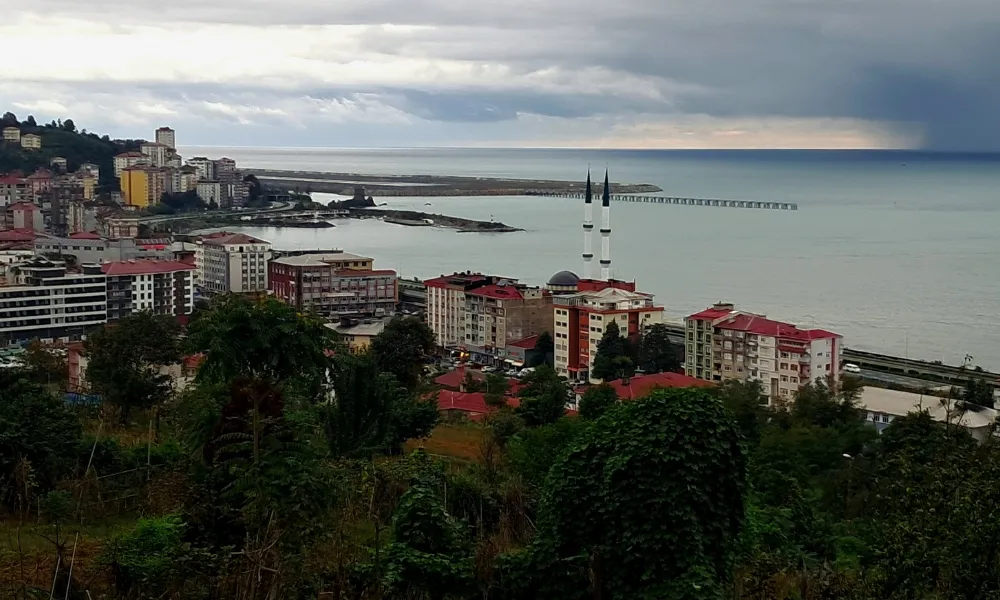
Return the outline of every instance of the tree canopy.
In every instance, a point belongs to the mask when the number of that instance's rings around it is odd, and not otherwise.
[[[632,358],[629,340],[621,335],[620,329],[616,321],[611,321],[607,326],[597,346],[597,352],[594,358],[591,377],[604,381],[610,381],[633,375],[635,371],[635,364]]]
[[[542,365],[522,379],[523,386],[519,392],[520,404],[515,413],[530,427],[553,423],[565,414],[565,409],[569,399],[570,391],[564,380],[560,378],[553,368],[546,365]]]
[[[433,331],[420,319],[407,316],[397,316],[387,323],[383,331],[372,340],[371,349],[377,363],[382,371],[393,374],[400,383],[409,390],[415,390],[423,373],[426,362],[436,349]]]

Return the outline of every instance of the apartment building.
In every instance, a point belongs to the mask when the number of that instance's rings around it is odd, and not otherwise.
[[[628,337],[639,335],[645,328],[662,322],[664,307],[653,304],[653,295],[636,291],[634,283],[612,280],[607,281],[585,279],[578,282],[578,293],[558,295],[553,298],[554,312],[554,365],[558,374],[575,382],[599,383],[600,381],[590,376],[597,347],[609,325],[615,321],[622,335]]]
[[[214,180],[214,161],[205,157],[194,157],[186,161],[186,165],[195,168],[197,171],[198,180]]]
[[[272,256],[271,243],[243,234],[227,234],[208,236],[197,242],[196,257],[197,281],[206,294],[242,293],[266,293],[268,289],[268,264]]]
[[[82,339],[96,327],[106,322],[107,316],[106,278],[99,265],[83,265],[76,271],[69,271],[65,263],[40,257],[32,258],[9,267],[7,279],[0,286],[0,347],[40,339],[44,341],[69,341]]]
[[[13,229],[22,230],[30,230],[39,232],[44,230],[44,221],[41,207],[29,202],[21,202],[11,205],[6,209],[12,216]]]
[[[147,157],[150,164],[155,167],[166,167],[171,148],[164,144],[156,142],[145,142],[140,147],[140,153]]]
[[[3,137],[3,141],[9,143],[13,143],[20,144],[21,133],[19,127],[7,127],[2,130]]]
[[[21,136],[20,143],[23,149],[30,150],[40,150],[42,147],[41,137],[34,134],[26,134]]]
[[[176,261],[142,260],[130,260],[102,264],[101,269],[107,278],[107,320],[112,321],[126,317],[135,312],[146,311],[161,315],[179,316],[191,314],[194,308],[194,289],[193,278],[194,266]]]
[[[155,142],[164,146],[170,149],[176,149],[176,143],[175,130],[168,127],[160,127],[155,132]]]
[[[203,181],[196,182],[196,192],[201,199],[207,204],[215,203],[220,206],[223,199],[221,184],[217,181]]]
[[[272,260],[269,265],[269,288],[277,298],[301,311],[311,311],[327,317],[333,317],[353,315],[381,316],[394,314],[398,299],[397,276],[394,270],[375,270],[373,259],[344,252],[291,255]]]
[[[742,381],[759,380],[770,398],[792,398],[801,386],[810,382],[830,378],[835,382],[839,380],[842,364],[843,338],[838,334],[820,329],[801,329],[792,324],[771,320],[762,315],[738,311],[732,304],[720,303],[685,318],[686,351],[685,370],[688,375],[709,381],[722,381],[733,379]]]
[[[486,364],[499,365],[505,360],[508,343],[538,335],[543,331],[553,332],[552,296],[539,288],[533,288],[505,280],[501,280],[495,284],[478,287],[465,292],[465,334],[464,349],[469,352],[474,360]]]
[[[113,158],[113,163],[114,173],[116,177],[121,177],[122,173],[125,169],[139,165],[148,165],[149,161],[148,157],[142,153],[133,151],[119,154]]]
[[[169,249],[143,245],[134,238],[106,239],[92,232],[77,232],[65,237],[48,235],[35,238],[33,245],[35,255],[58,256],[73,256],[77,264],[101,263],[143,259],[169,259],[171,254]]]
[[[0,176],[0,206],[6,206],[25,201],[31,201],[32,197],[30,185],[27,180],[16,175],[8,175],[4,176]]]
[[[465,344],[466,304],[465,292],[475,288],[496,283],[502,278],[484,275],[480,273],[465,272],[442,276],[424,281],[427,297],[427,306],[426,321],[435,334],[439,346],[446,348],[459,348]]]
[[[137,238],[139,234],[139,219],[132,217],[111,217],[104,220],[104,226],[107,236],[112,239],[129,238]]]

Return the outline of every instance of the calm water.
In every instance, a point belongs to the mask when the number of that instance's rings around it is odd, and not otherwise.
[[[584,179],[589,163],[596,173],[609,166],[614,181],[658,184],[668,195],[798,202],[799,212],[624,204],[612,205],[613,276],[637,280],[640,289],[654,293],[675,320],[722,299],[767,316],[839,331],[849,346],[958,364],[967,353],[983,368],[1000,368],[1000,156],[964,156],[893,152],[720,152],[485,150],[351,150],[198,148],[183,152],[235,158],[242,166],[318,170],[370,174],[428,174],[567,179]],[[528,231],[511,234],[461,234],[448,230],[396,226],[374,221],[337,221],[337,228],[322,230],[251,230],[281,248],[341,248],[375,257],[378,265],[420,278],[466,269],[493,272],[541,285],[557,270],[582,271],[582,201],[520,197],[386,199],[390,206],[476,218],[495,218]]]

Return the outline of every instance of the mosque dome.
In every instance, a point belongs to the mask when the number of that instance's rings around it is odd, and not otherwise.
[[[573,272],[564,270],[553,275],[548,281],[547,286],[552,287],[576,287],[579,281],[579,277]]]

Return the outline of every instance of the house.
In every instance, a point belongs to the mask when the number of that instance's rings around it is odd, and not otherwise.
[[[629,400],[643,397],[657,389],[665,388],[714,387],[712,383],[694,377],[672,372],[665,372],[652,374],[640,375],[608,382],[610,386],[614,388],[620,400]]]
[[[445,414],[459,414],[476,421],[483,419],[487,414],[495,410],[487,404],[483,393],[473,393],[457,392],[449,390],[440,390],[437,394],[437,399],[439,411]],[[519,399],[510,397],[506,400],[508,406],[515,408],[519,406]]]
[[[9,143],[20,144],[21,134],[20,129],[17,127],[7,127],[3,129],[3,141]]]
[[[34,134],[26,134],[21,136],[20,141],[22,148],[28,150],[40,150],[42,146],[41,137]]]
[[[977,441],[984,441],[992,434],[995,421],[1000,411],[990,408],[967,405],[959,401],[940,397],[874,387],[865,387],[861,393],[858,404],[864,412],[866,420],[880,432],[886,428],[898,417],[920,411],[926,411],[934,421],[964,426]]]
[[[325,326],[341,335],[347,343],[349,348],[353,352],[361,352],[367,349],[374,338],[384,330],[386,323],[385,319],[371,320],[361,320],[345,318],[336,323],[327,323]]]

